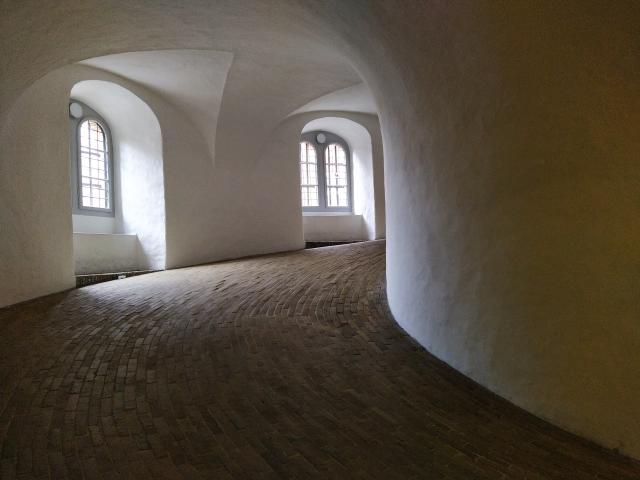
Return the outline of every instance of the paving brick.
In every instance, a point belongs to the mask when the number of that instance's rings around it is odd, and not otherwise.
[[[388,479],[640,479],[640,464],[571,435],[536,418],[502,400],[435,359],[399,328],[389,313],[385,295],[385,242],[367,242],[259,257],[139,276],[62,293],[0,310],[0,478],[182,478],[251,479],[255,478]]]

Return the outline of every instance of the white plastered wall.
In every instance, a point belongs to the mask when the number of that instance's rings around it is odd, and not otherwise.
[[[5,117],[0,128],[0,295],[0,307],[31,298],[74,287],[71,207],[69,185],[68,98],[70,86],[60,72],[51,74],[22,93]]]
[[[143,263],[145,257],[136,234],[77,233],[73,233],[74,270],[76,275],[84,274],[105,273],[126,272],[149,268]]]
[[[356,214],[322,215],[319,214],[311,215],[304,214],[302,218],[303,222],[303,229],[305,242],[345,242],[366,240],[366,230],[362,215]]]

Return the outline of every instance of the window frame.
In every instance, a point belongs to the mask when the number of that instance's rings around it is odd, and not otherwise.
[[[317,191],[317,200],[320,205],[320,193],[321,188],[320,179],[318,175],[318,169],[319,159],[316,146],[312,143],[307,140],[303,140],[301,139],[299,143],[299,147],[298,151],[299,155],[299,159],[298,164],[300,172],[300,183],[301,203],[303,203],[303,192],[302,194],[304,188],[315,187]],[[304,184],[302,182],[303,170],[302,145],[309,144],[309,150],[312,150],[315,157],[315,171],[316,181],[315,185],[310,183]],[[311,167],[312,163],[307,161],[303,163]],[[303,208],[317,208],[319,207],[307,206],[303,206]],[[305,159],[308,160],[308,157]]]
[[[72,155],[72,179],[73,187],[73,213],[78,215],[112,217],[115,217],[116,206],[115,203],[115,175],[112,134],[106,121],[96,112],[85,104],[76,100],[71,99],[69,103],[77,103],[81,105],[83,109],[83,116],[77,119],[70,116],[72,131],[72,138],[73,144],[71,149]],[[109,191],[108,196],[110,208],[88,207],[82,205],[81,164],[81,127],[85,121],[94,121],[101,127],[105,137],[107,168],[109,173],[108,178]]]
[[[303,213],[342,213],[349,214],[353,213],[353,187],[352,189],[353,177],[351,152],[347,142],[341,137],[333,133],[321,130],[307,132],[302,134],[298,143],[298,160],[297,158],[299,173],[301,166],[300,149],[299,145],[303,142],[309,142],[315,148],[317,161],[316,163],[318,183],[318,200],[319,206],[315,207],[306,206],[302,206]],[[325,157],[327,147],[332,144],[337,144],[344,148],[347,166],[347,194],[348,206],[344,207],[327,207],[327,200],[326,168]],[[317,141],[317,134],[324,134],[326,138],[325,142],[321,144]],[[299,184],[301,187],[301,173],[298,177]],[[299,186],[300,198],[302,204],[301,189]]]

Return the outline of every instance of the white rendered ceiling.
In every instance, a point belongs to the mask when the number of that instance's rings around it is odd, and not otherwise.
[[[377,114],[378,111],[374,97],[370,90],[364,82],[362,82],[327,94],[313,100],[296,110],[292,114],[314,111],[342,111]]]
[[[80,63],[113,73],[138,83],[167,100],[188,116],[201,132],[211,152],[214,148],[216,127],[226,79],[233,57],[232,53],[207,50],[159,50],[155,51],[122,53],[89,59]]]
[[[40,2],[33,0],[23,0],[6,5],[12,15],[0,15],[0,28],[2,32],[0,66],[3,78],[0,88],[0,116],[8,109],[20,92],[46,73],[62,66],[97,57],[135,51],[119,58],[87,63],[147,82],[154,76],[157,58],[148,52],[157,51],[179,70],[180,62],[171,58],[170,49],[212,52],[189,56],[188,64],[210,54],[205,63],[227,62],[225,51],[233,53],[233,65],[229,73],[230,79],[235,67],[237,75],[232,79],[235,88],[228,96],[238,114],[253,113],[256,121],[263,123],[268,120],[264,115],[282,118],[300,106],[327,93],[362,81],[346,59],[318,36],[316,19],[306,6],[285,0],[258,2],[251,0],[223,0],[213,3],[188,1],[159,4],[153,1],[119,2],[117,7],[90,0],[78,8],[74,1],[61,1],[47,7],[45,15]],[[165,78],[153,78],[153,86],[173,92],[176,79],[182,78],[182,72],[163,72],[160,76]],[[242,102],[254,102],[256,107],[244,108]],[[181,102],[193,105],[193,100],[180,97]],[[194,65],[205,72],[210,65]],[[196,80],[188,79],[186,85],[192,86]],[[143,65],[136,65],[138,60],[143,60]]]

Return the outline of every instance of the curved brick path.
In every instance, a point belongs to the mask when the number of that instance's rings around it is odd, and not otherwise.
[[[384,242],[374,242],[256,258],[158,273],[75,290],[0,311],[0,478],[227,478],[500,479],[639,479],[640,465],[590,445],[521,412],[443,366],[411,340],[389,319],[384,294]]]

